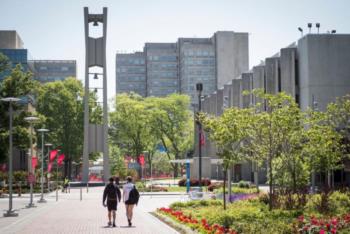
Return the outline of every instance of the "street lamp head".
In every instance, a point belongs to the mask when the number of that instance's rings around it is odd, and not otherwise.
[[[196,85],[196,89],[199,93],[200,92],[203,90],[203,84],[201,83],[197,83]]]
[[[320,28],[320,23],[316,23],[316,28]]]
[[[303,29],[300,27],[298,27],[298,30],[301,32],[303,32]]]
[[[42,133],[49,132],[49,130],[47,129],[37,129],[37,131]]]
[[[96,73],[95,72],[93,79],[97,80],[98,78],[98,74]]]
[[[30,123],[40,120],[39,119],[38,117],[30,116],[29,117],[25,117],[24,120]]]
[[[4,98],[1,98],[0,100],[6,102],[17,102],[21,100],[21,99],[13,97],[8,97]]]
[[[331,30],[331,33],[334,34],[336,33],[336,30]]]
[[[50,143],[46,143],[45,146],[50,147],[54,145]]]
[[[94,21],[93,26],[98,26],[98,22],[96,21]]]

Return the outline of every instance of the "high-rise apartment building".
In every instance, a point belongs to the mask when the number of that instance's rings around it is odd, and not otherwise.
[[[137,93],[142,96],[146,96],[146,73],[145,60],[145,56],[143,52],[136,52],[138,53],[124,54],[117,54],[116,65],[116,76],[118,77],[116,85],[116,92],[119,93],[129,92],[133,92]]]
[[[208,95],[249,68],[249,56],[248,33],[237,33],[230,31],[219,31],[209,38],[179,38],[176,43],[146,43],[143,51],[145,62],[145,92],[137,92],[143,96],[165,96],[174,93],[181,93],[188,94],[192,99],[192,103],[197,103],[195,84],[199,82],[203,83],[203,95]],[[125,67],[122,61],[127,57],[136,56],[143,53],[138,52],[133,54],[116,54],[116,73],[117,93],[128,92],[135,91],[134,86],[134,80],[127,78],[133,75]]]
[[[147,96],[165,96],[172,93],[178,93],[179,91],[178,66],[177,47],[175,43],[146,43],[144,48],[144,52],[146,57],[146,72],[147,76],[146,83]]]
[[[74,60],[34,60],[29,62],[34,65],[33,66],[34,79],[39,81],[43,83],[57,81],[61,81],[67,78],[68,77],[76,77],[76,61]]]
[[[203,95],[207,95],[214,91],[217,87],[216,78],[216,70],[215,51],[214,42],[212,38],[180,38],[177,43],[178,47],[179,55],[179,78],[181,86],[181,93],[188,94],[192,100],[196,100],[196,89],[195,84],[199,82],[203,83]]]

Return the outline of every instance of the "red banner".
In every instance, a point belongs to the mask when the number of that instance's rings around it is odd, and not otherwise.
[[[32,157],[32,169],[34,170],[36,167],[38,163],[38,158],[36,157]]]
[[[142,153],[139,157],[139,162],[142,167],[145,165],[145,159],[143,154]]]
[[[6,172],[7,170],[6,163],[2,163],[4,164],[0,164],[0,169],[2,172]]]
[[[58,157],[58,161],[57,162],[59,166],[62,165],[63,162],[65,158],[65,155],[64,154],[60,154]]]
[[[55,149],[55,150],[50,151],[50,161],[53,161],[55,158],[58,152],[59,151]]]
[[[203,146],[205,145],[205,137],[203,131],[201,131],[200,136],[200,145]]]
[[[48,173],[51,172],[52,166],[52,164],[54,163],[50,162],[48,164]]]

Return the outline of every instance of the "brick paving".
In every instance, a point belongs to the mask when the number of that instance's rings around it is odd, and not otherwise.
[[[117,227],[115,228],[107,227],[107,214],[106,209],[102,205],[102,194],[103,188],[89,188],[89,194],[84,188],[82,201],[80,201],[80,190],[76,188],[71,190],[70,194],[63,194],[59,191],[59,201],[55,202],[55,193],[50,194],[45,198],[49,201],[44,204],[37,204],[37,207],[29,209],[24,208],[28,201],[28,197],[19,198],[15,198],[14,203],[14,209],[18,210],[19,216],[8,218],[0,217],[0,233],[38,234],[57,233],[120,233],[155,234],[162,233],[166,234],[177,233],[176,231],[157,219],[149,213],[159,207],[166,206],[173,202],[185,199],[187,199],[180,195],[165,196],[167,195],[145,196],[141,196],[139,204],[134,210],[133,226],[128,228],[125,212],[125,208],[123,204],[118,205],[117,217],[116,221]],[[0,201],[0,209],[5,210],[8,205],[8,199],[1,198]],[[38,201],[38,196],[36,196],[34,201]]]

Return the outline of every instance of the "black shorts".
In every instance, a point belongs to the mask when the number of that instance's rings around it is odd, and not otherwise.
[[[129,201],[125,201],[125,204],[128,205],[133,205],[136,204]]]
[[[117,210],[117,200],[107,200],[107,205],[108,211]]]

